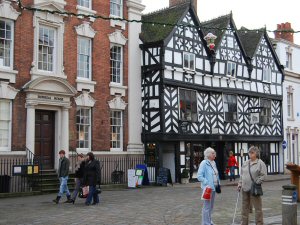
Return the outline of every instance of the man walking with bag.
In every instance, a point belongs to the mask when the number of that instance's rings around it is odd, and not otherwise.
[[[56,199],[53,200],[54,203],[58,204],[60,199],[66,191],[67,201],[69,200],[70,202],[70,197],[71,197],[67,184],[69,172],[69,167],[70,163],[69,159],[65,157],[65,152],[64,150],[60,150],[59,152],[60,160],[59,158],[59,163],[58,176],[60,181],[60,185],[59,192],[56,198]]]

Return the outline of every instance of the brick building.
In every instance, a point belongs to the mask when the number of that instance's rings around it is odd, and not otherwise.
[[[85,153],[92,150],[96,154],[116,155],[129,154],[142,154],[141,133],[140,123],[130,123],[127,121],[141,121],[141,113],[137,116],[129,112],[135,112],[139,110],[139,105],[131,107],[130,102],[136,100],[136,95],[140,100],[140,95],[130,93],[130,88],[140,90],[139,83],[130,85],[130,80],[136,80],[136,76],[140,77],[140,62],[128,62],[129,56],[140,58],[138,44],[128,38],[136,36],[138,39],[139,24],[116,20],[108,20],[53,14],[37,10],[20,10],[16,1],[1,0],[0,6],[0,157],[25,157],[28,150],[32,152],[38,157],[42,157],[46,168],[57,168],[58,150],[63,149],[70,155],[74,150]],[[140,19],[141,12],[144,8],[140,0],[107,0],[103,1],[87,0],[22,0],[23,5],[39,9],[63,12],[71,12],[79,14],[98,15],[106,17]]]

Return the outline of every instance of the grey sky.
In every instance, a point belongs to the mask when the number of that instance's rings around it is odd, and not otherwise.
[[[239,0],[198,0],[198,16],[201,22],[218,17],[223,15],[228,14],[232,11],[234,20],[238,29],[243,26],[249,29],[258,29],[266,26],[267,30],[274,30],[277,28],[277,24],[282,23],[289,22],[292,24],[292,28],[296,31],[300,30],[300,15],[299,7],[296,6],[296,0],[275,1],[267,0],[253,0],[249,1]],[[146,13],[161,9],[169,6],[169,0],[142,0],[142,2],[146,7],[143,13]],[[300,33],[294,33],[294,42],[300,46]],[[274,37],[273,32],[268,34],[272,38]]]

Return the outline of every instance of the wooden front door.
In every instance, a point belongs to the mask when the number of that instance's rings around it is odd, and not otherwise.
[[[54,116],[54,112],[50,111],[36,110],[35,117],[35,153],[36,157],[40,158],[43,166],[43,169],[53,169],[54,167]]]

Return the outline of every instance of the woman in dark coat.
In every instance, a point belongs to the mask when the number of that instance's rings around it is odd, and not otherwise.
[[[72,195],[71,199],[68,199],[67,203],[72,203],[74,204],[80,188],[82,183],[83,183],[83,180],[85,168],[85,163],[84,156],[82,153],[77,155],[78,161],[76,162],[75,169],[75,188]]]
[[[90,153],[87,153],[87,159],[85,167],[84,180],[84,184],[89,186],[89,193],[86,200],[85,204],[88,205],[90,205],[93,198],[93,204],[98,204],[99,202],[99,197],[97,192],[96,185],[100,183],[100,166],[99,161],[95,159],[94,155],[92,152],[88,152]]]

